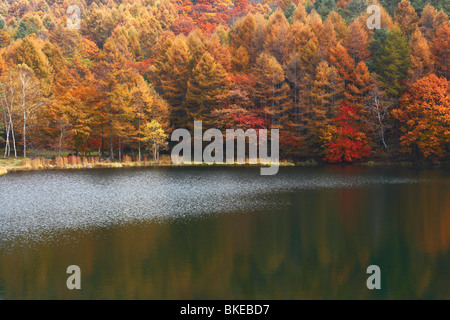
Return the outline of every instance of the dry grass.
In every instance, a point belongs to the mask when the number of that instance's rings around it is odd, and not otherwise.
[[[132,162],[132,158],[130,156],[126,155],[123,157],[122,163],[129,164],[133,163]]]
[[[84,157],[82,159],[82,163],[83,167],[87,167],[91,165],[90,164],[88,158]]]
[[[55,160],[55,166],[58,167],[64,167],[64,161],[62,157],[56,157]]]
[[[159,163],[164,165],[168,165],[172,164],[172,160],[170,156],[168,155],[162,155],[161,157],[160,155]]]
[[[153,159],[147,155],[142,155],[142,161],[139,162],[138,156],[134,156],[124,155],[121,163],[116,161],[106,160],[101,161],[99,157],[60,156],[57,156],[52,159],[37,157],[33,160],[29,159],[0,159],[0,170],[8,171],[23,170],[61,169],[66,169],[75,168],[79,169],[86,168],[115,168],[128,167],[151,166],[173,166],[172,160],[170,155],[161,155],[159,161],[153,161]],[[282,161],[278,164],[281,166],[285,166],[294,165],[291,163]],[[206,165],[208,164],[202,163],[201,165]],[[226,164],[217,164],[220,165],[228,165]],[[240,164],[233,164],[238,166]],[[249,165],[247,162],[245,165]]]
[[[32,164],[30,159],[24,159],[22,163],[22,166],[26,168],[30,168]]]
[[[32,168],[34,169],[38,169],[43,166],[43,165],[40,158],[35,158],[37,159],[33,159],[31,165]]]

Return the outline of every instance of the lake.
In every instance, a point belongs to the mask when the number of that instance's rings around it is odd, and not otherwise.
[[[450,168],[426,169],[398,167],[282,167],[276,176],[260,176],[260,168],[238,167],[206,167],[103,169],[96,170],[23,172],[11,173],[0,178],[0,299],[450,299]],[[66,268],[75,264],[81,268],[81,290],[68,290]],[[381,290],[369,290],[366,285],[369,265],[378,265],[381,271]]]

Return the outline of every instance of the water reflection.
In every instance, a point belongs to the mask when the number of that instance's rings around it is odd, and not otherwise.
[[[434,298],[449,299],[450,241],[449,172],[444,170],[385,169],[337,168],[286,168],[273,180],[262,178],[250,169],[173,170],[149,171],[132,170],[116,172],[108,171],[78,173],[74,176],[66,173],[8,176],[8,182],[25,183],[43,179],[50,189],[55,188],[55,177],[62,184],[72,181],[69,196],[84,194],[78,189],[102,186],[110,193],[113,185],[119,186],[115,195],[122,200],[104,199],[102,204],[122,205],[127,216],[135,210],[131,220],[113,221],[116,208],[100,208],[95,218],[109,216],[109,224],[85,223],[86,228],[77,233],[72,229],[58,229],[63,241],[43,232],[37,242],[33,231],[28,238],[10,237],[14,223],[0,229],[8,235],[1,243],[4,248],[0,253],[0,296],[6,299],[24,298],[91,299],[376,299],[429,299]],[[82,291],[73,292],[66,289],[66,267],[72,264],[80,265],[82,272]],[[371,264],[378,264],[382,271],[382,291],[371,291],[366,288],[366,268]],[[131,187],[136,185],[147,196],[156,189],[159,208],[129,201],[148,201]],[[30,214],[45,217],[52,213],[53,207],[40,202],[39,206],[25,210]],[[191,208],[200,202],[206,212],[199,216]],[[172,219],[154,220],[155,212]],[[2,223],[12,216],[2,212],[0,218]],[[88,207],[83,212],[90,215],[94,210]],[[170,190],[180,189],[177,193],[165,192],[166,187]],[[70,205],[81,204],[69,199]],[[5,187],[2,179],[0,189]]]

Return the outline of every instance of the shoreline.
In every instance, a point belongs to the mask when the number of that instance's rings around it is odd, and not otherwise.
[[[258,168],[263,167],[269,167],[271,164],[251,164],[247,163],[243,164],[233,163],[235,164],[219,163],[212,164],[202,163],[176,164],[165,162],[155,162],[152,161],[148,162],[133,162],[125,163],[117,162],[97,163],[84,165],[82,164],[76,164],[63,166],[51,165],[41,165],[34,167],[31,165],[26,165],[6,166],[0,165],[0,177],[8,173],[15,172],[44,171],[61,170],[79,170],[102,169],[132,168],[147,168],[170,167],[178,168],[185,167],[254,167]],[[295,166],[295,164],[290,162],[280,162],[279,167]],[[20,161],[19,159],[14,161]]]
[[[44,171],[59,170],[69,171],[72,170],[108,169],[127,168],[147,168],[170,167],[178,168],[185,167],[257,167],[255,168],[271,166],[268,164],[251,164],[247,163],[243,164],[233,163],[235,164],[220,163],[210,164],[204,163],[176,164],[163,161],[164,162],[151,162],[130,162],[126,163],[114,162],[110,162],[87,164],[76,164],[63,166],[51,165],[41,165],[33,167],[32,165],[20,165],[10,166],[0,165],[0,177],[12,172]],[[448,164],[417,163],[407,162],[376,162],[371,161],[360,163],[355,163],[347,164],[343,163],[335,164],[324,164],[313,161],[293,162],[284,161],[279,163],[279,167],[305,167],[328,166],[338,166],[347,167],[351,166],[356,167],[397,167],[424,168],[446,168],[450,167]],[[14,162],[21,161],[23,162],[24,160],[13,159],[8,161]]]

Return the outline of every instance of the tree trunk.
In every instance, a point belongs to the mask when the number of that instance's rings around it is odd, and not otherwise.
[[[101,135],[102,139],[101,148],[101,152],[99,152],[99,156],[103,156],[104,154],[104,127],[102,123],[101,130]]]
[[[122,162],[121,151],[121,138],[119,135],[119,162]]]
[[[23,132],[23,138],[24,154],[24,158],[27,158],[26,145],[26,117],[24,113],[24,117]]]
[[[138,146],[139,158],[139,162],[141,162],[141,133],[140,131],[141,119],[139,114],[138,121]]]
[[[13,144],[15,156],[15,159],[17,159],[17,152],[15,139],[14,128],[12,120],[12,116],[10,114],[10,126],[13,140]]]
[[[110,156],[111,160],[114,160],[113,143],[113,137],[111,133],[110,138]]]
[[[63,134],[63,130],[61,130],[61,132],[59,142],[59,151],[58,156],[61,157],[62,145]]]
[[[9,157],[10,148],[9,135],[10,129],[9,122],[6,126],[6,138],[5,151],[4,158]]]

